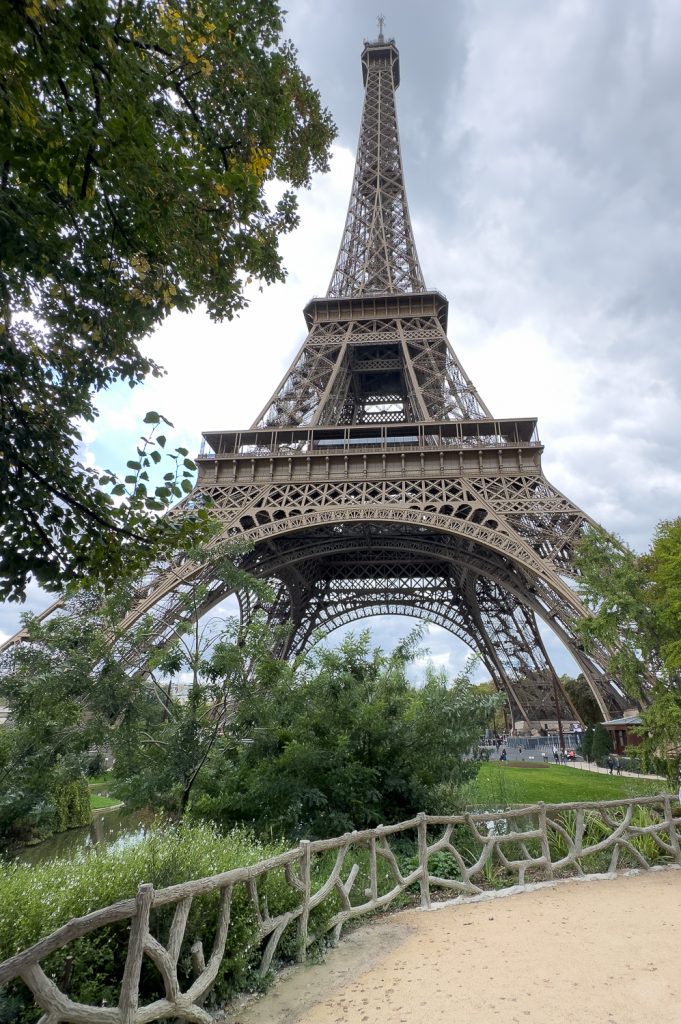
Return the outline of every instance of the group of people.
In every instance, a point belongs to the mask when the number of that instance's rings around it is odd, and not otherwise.
[[[554,746],[553,751],[553,757],[556,764],[574,762],[576,757],[574,749],[567,750],[564,748],[560,749]],[[545,751],[543,754],[543,760],[548,763],[548,755]]]
[[[576,750],[553,746],[552,751],[553,760],[557,764],[575,763],[576,759]],[[508,757],[506,746],[508,739],[506,735],[495,734],[492,741],[496,748],[499,761],[506,762]],[[622,769],[619,759],[614,753],[607,758],[606,766],[610,774],[621,775]],[[542,753],[542,759],[545,764],[549,762],[549,754],[545,749]],[[523,747],[519,745],[518,750],[519,758],[522,754]]]

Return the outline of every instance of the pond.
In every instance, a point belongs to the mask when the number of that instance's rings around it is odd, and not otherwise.
[[[39,864],[59,858],[70,857],[80,853],[86,853],[98,846],[109,846],[116,842],[134,842],[152,826],[155,814],[149,810],[128,811],[115,809],[110,811],[94,811],[90,825],[56,834],[34,846],[27,846],[15,852],[13,859],[25,864]]]

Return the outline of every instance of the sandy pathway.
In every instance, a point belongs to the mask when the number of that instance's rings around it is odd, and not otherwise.
[[[338,949],[330,951],[324,963],[291,969],[266,996],[228,1017],[235,1024],[454,1024],[544,1024],[553,1020],[589,1020],[597,1024],[650,1024],[652,1020],[681,1021],[681,871],[672,869],[610,880],[577,881],[479,903],[442,907],[429,913],[410,911],[375,919],[343,939]]]

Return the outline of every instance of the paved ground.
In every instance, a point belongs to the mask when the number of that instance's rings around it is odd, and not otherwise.
[[[517,762],[544,763],[541,749],[515,746],[510,744],[506,746],[508,762]],[[577,768],[594,772],[608,774],[609,768],[600,767],[592,762],[588,763],[578,756],[574,761],[560,762],[561,766]],[[619,774],[623,776],[650,779],[662,779],[663,776],[621,770]],[[491,753],[490,761],[499,761],[500,750],[495,750]],[[553,756],[549,750],[547,764],[556,764]],[[617,774],[616,770],[613,774]]]
[[[648,1024],[654,1020],[681,1022],[681,972],[678,965],[681,940],[681,870],[667,869],[612,880],[572,881],[483,902],[444,906],[430,912],[410,911],[375,919],[344,938],[323,964],[294,968],[264,997],[227,1017],[232,1024],[474,1024],[545,1024],[550,1021],[587,1019],[595,1024]]]
[[[575,762],[568,762],[568,767],[575,768],[605,774],[609,774],[609,769],[594,764],[576,760]],[[665,781],[663,776],[638,772],[633,772],[622,770],[618,774],[615,770],[612,774],[617,775],[644,779]]]

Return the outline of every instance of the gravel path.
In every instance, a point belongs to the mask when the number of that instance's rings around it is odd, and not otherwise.
[[[562,883],[480,902],[444,905],[430,912],[411,910],[372,920],[344,938],[338,948],[329,952],[323,964],[289,969],[269,994],[229,1014],[231,1024],[473,1024],[543,1024],[550,1021],[588,1019],[596,1024],[650,1024],[651,1020],[681,1021],[681,870],[670,869],[614,878]]]

